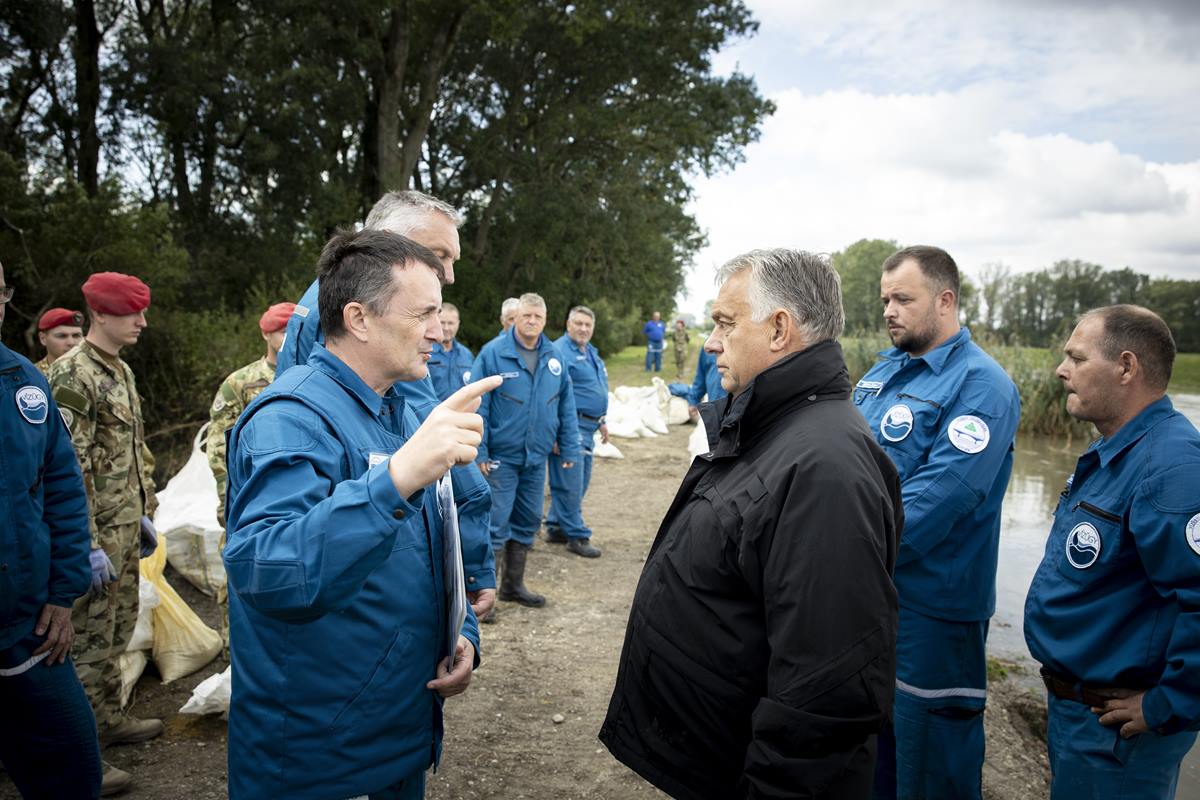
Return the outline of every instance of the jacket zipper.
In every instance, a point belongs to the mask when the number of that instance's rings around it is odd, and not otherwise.
[[[1074,511],[1081,508],[1092,515],[1111,522],[1119,524],[1122,522],[1122,518],[1117,515],[1084,501],[1078,501],[1072,509]]]
[[[909,399],[928,404],[938,409],[943,408],[940,404],[934,401],[925,399],[906,393],[897,393],[897,399]]]

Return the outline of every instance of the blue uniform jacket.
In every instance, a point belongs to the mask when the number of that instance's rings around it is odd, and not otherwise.
[[[440,342],[434,345],[428,365],[429,376],[438,400],[444,400],[470,382],[470,370],[475,357],[468,348],[454,340],[450,351],[446,351]]]
[[[248,407],[230,435],[228,541],[224,555],[230,590],[233,686],[229,723],[229,797],[346,798],[385,788],[436,761],[442,734],[441,703],[424,685],[436,675],[445,617],[441,523],[434,485],[406,499],[398,494],[388,472],[388,458],[416,428],[416,417],[392,389],[382,399],[340,360],[318,345],[306,365],[281,376]],[[479,651],[478,626],[470,610],[462,632]]]
[[[716,356],[702,349],[699,355],[696,373],[692,386],[686,397],[689,406],[697,407],[703,401],[706,394],[709,403],[716,403],[723,399],[728,393],[721,387],[721,376],[716,364]]]
[[[590,452],[592,448],[592,437],[607,412],[608,398],[607,369],[597,349],[588,342],[583,353],[576,344],[565,334],[554,342],[560,353],[559,358],[567,366],[573,389],[582,447]]]
[[[643,328],[643,332],[646,336],[649,343],[659,345],[660,350],[665,334],[665,323],[661,321],[657,322],[650,320],[645,323]]]
[[[468,591],[496,587],[494,560],[489,531],[491,498],[489,486],[474,464],[453,467],[451,474],[456,506],[458,510],[464,569]],[[289,320],[284,343],[277,357],[276,377],[281,376],[289,367],[306,363],[315,344],[323,343],[324,337],[319,325],[318,280],[312,283],[301,298],[293,315]],[[396,383],[395,389],[409,404],[421,423],[440,401],[431,380],[428,376],[425,380]]]
[[[1043,559],[1031,584],[1025,607],[1025,635],[1032,655],[1051,670],[1094,686],[1148,689],[1141,704],[1148,727],[1164,734],[1200,728],[1200,524],[1200,433],[1165,397],[1147,407],[1109,439],[1096,441],[1081,457],[1059,501]]]
[[[88,503],[71,438],[43,375],[31,362],[0,344],[0,650],[5,650],[32,632],[43,606],[48,603],[67,608],[90,587]]]
[[[933,351],[916,358],[894,347],[880,354],[883,358],[857,383],[852,396],[876,438],[897,467],[902,481],[905,521],[895,572],[900,604],[930,617],[959,621],[989,620],[995,609],[995,585],[1002,501],[1012,469],[1013,447],[1020,414],[1019,392],[1004,370],[974,342],[965,327]]]
[[[478,412],[486,422],[483,441],[478,450],[477,462],[494,459],[512,467],[545,463],[557,439],[561,458],[566,461],[577,461],[580,456],[578,420],[569,371],[564,369],[560,352],[543,333],[538,339],[538,369],[531,375],[518,351],[514,329],[484,346],[471,369],[473,380],[499,374],[505,379],[500,387],[484,395]]]

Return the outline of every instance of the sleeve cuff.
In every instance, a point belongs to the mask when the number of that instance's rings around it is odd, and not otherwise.
[[[495,570],[483,569],[471,572],[466,575],[466,589],[468,592],[484,589],[495,589],[497,586]]]
[[[425,492],[421,489],[412,496],[417,501],[416,505],[400,495],[391,478],[388,468],[389,461],[385,460],[367,470],[367,490],[371,505],[383,516],[400,522],[420,513]]]

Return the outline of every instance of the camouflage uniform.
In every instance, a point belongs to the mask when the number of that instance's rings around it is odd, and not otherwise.
[[[223,529],[225,524],[225,503],[227,472],[226,465],[226,432],[232,428],[242,412],[273,380],[276,368],[264,357],[231,373],[223,382],[217,392],[210,410],[210,425],[208,430],[206,447],[209,464],[216,480],[218,493],[218,519]],[[222,613],[221,634],[227,649],[229,642],[229,630],[227,596],[223,590],[218,596]],[[224,550],[226,534],[222,533],[220,551]]]
[[[40,360],[33,365],[48,379],[51,365],[48,354]]]
[[[51,365],[50,382],[53,394],[71,431],[72,440],[81,465],[88,502],[92,548],[101,547],[111,559],[119,578],[98,598],[89,593],[76,602],[71,613],[76,637],[71,653],[93,709],[101,733],[125,721],[120,704],[121,681],[117,661],[132,636],[138,612],[140,520],[143,515],[152,516],[157,505],[153,480],[153,458],[145,443],[140,401],[132,372],[122,359],[107,357],[85,340]]]
[[[679,329],[677,326],[673,331],[674,356],[677,368],[677,377],[682,377],[684,374],[684,369],[688,354],[689,335],[686,329]]]

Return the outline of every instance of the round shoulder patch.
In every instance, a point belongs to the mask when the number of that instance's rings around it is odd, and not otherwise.
[[[462,373],[462,380],[464,385],[471,382],[471,371],[467,370]]]
[[[1197,555],[1200,555],[1200,512],[1191,517],[1185,527],[1185,532],[1188,544]]]
[[[1066,555],[1071,565],[1077,569],[1086,569],[1094,565],[1100,555],[1102,547],[1102,540],[1097,529],[1090,523],[1084,522],[1076,525],[1067,536],[1066,543]]]
[[[47,395],[41,388],[33,385],[26,385],[15,392],[15,402],[22,417],[30,424],[44,424],[47,418],[49,407]]]
[[[990,432],[987,424],[980,418],[969,415],[963,415],[952,420],[947,431],[947,435],[951,443],[958,449],[969,454],[975,454],[985,450],[990,440]]]
[[[898,442],[903,440],[913,431],[914,417],[910,408],[903,404],[897,404],[887,410],[880,422],[880,432],[887,441]]]
[[[553,375],[557,376],[561,375],[562,370],[562,366],[558,359],[553,357],[548,360],[547,365],[548,369]]]
[[[60,415],[66,427],[70,430],[74,418],[73,416],[73,412],[61,406],[59,408]]]

